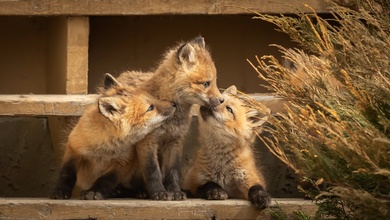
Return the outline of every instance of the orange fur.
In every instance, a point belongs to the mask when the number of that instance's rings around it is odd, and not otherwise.
[[[255,140],[256,135],[254,131],[265,121],[254,118],[262,114],[243,105],[245,104],[236,96],[236,90],[235,86],[231,86],[222,94],[225,98],[225,102],[218,106],[213,108],[208,108],[201,107],[199,117],[199,137],[200,147],[198,151],[193,165],[188,172],[183,183],[183,189],[190,190],[194,196],[200,196],[197,189],[210,181],[217,184],[227,193],[228,197],[244,199],[248,199],[248,193],[251,187],[255,185],[261,185],[265,191],[266,184],[263,176],[256,166],[254,153],[252,148]]]
[[[153,130],[162,125],[165,120],[173,115],[175,110],[171,102],[157,100],[147,93],[141,90],[135,90],[128,87],[123,87],[119,84],[109,89],[97,99],[97,103],[87,108],[78,122],[69,135],[63,160],[63,170],[68,166],[72,168],[70,172],[61,171],[59,182],[51,198],[66,198],[66,196],[62,197],[61,193],[70,193],[68,192],[61,192],[61,186],[65,181],[61,181],[61,175],[71,175],[73,169],[75,169],[77,176],[77,183],[83,190],[87,190],[92,187],[97,179],[110,172],[115,172],[115,186],[119,183],[125,185],[129,185],[131,176],[137,173],[137,161],[134,144],[142,139]]]
[[[160,200],[180,200],[185,199],[185,194],[181,192],[179,184],[180,174],[180,167],[184,138],[190,126],[190,112],[192,104],[197,104],[211,106],[216,106],[223,102],[221,93],[219,92],[216,81],[217,77],[216,68],[208,50],[205,46],[203,38],[199,37],[189,42],[179,44],[166,52],[162,61],[155,71],[146,73],[134,72],[124,72],[118,77],[118,81],[134,87],[141,88],[147,91],[155,97],[161,100],[168,100],[172,101],[176,104],[177,109],[173,117],[169,119],[161,126],[136,145],[137,152],[144,181],[150,198]]]

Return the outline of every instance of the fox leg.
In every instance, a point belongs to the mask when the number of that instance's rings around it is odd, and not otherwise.
[[[223,190],[221,186],[213,182],[208,182],[203,185],[199,187],[198,186],[197,193],[201,199],[202,198],[210,200],[224,200],[228,198],[228,194]]]
[[[182,148],[182,144],[179,140],[174,142],[175,143],[170,142],[170,146],[162,146],[163,151],[161,155],[162,159],[162,167],[163,171],[162,172],[164,176],[163,183],[167,191],[173,192],[173,200],[186,200],[186,193],[182,192],[180,188],[181,168],[180,163],[181,165]]]
[[[172,200],[172,193],[165,190],[164,186],[162,182],[162,176],[157,156],[157,151],[158,145],[151,140],[150,141],[151,137],[147,137],[136,145],[137,153],[139,161],[140,167],[141,172],[145,183],[145,187],[149,198],[153,200],[168,200],[166,201]]]
[[[248,199],[251,203],[262,209],[267,208],[271,203],[271,198],[270,194],[266,191],[265,185],[264,178],[261,172],[256,173],[247,171],[248,175],[247,174],[246,183],[243,185],[245,186],[242,193],[245,194],[247,193]],[[253,167],[247,170],[255,170],[256,168],[253,164]]]
[[[149,195],[149,198],[155,200],[172,200],[172,193],[167,191],[164,187],[162,183],[162,177],[160,168],[157,159],[157,154],[153,155],[150,155],[146,157],[148,158],[146,161],[145,171],[144,176],[146,188]]]
[[[66,160],[65,160],[61,168],[58,181],[54,189],[51,193],[49,197],[51,199],[68,199],[71,197],[72,191],[76,182],[77,176],[76,160],[74,157],[70,157]]]
[[[87,200],[102,200],[109,197],[117,185],[118,183],[118,176],[117,174],[114,170],[107,173],[100,177],[95,181],[90,189],[82,191],[80,197],[80,199]]]
[[[248,198],[251,203],[262,209],[267,208],[271,203],[271,198],[270,194],[266,191],[262,185],[257,184],[252,186],[251,186],[248,192]]]

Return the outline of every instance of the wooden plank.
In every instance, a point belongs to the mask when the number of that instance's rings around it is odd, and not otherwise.
[[[82,115],[83,111],[86,106],[95,102],[98,96],[99,95],[94,94],[88,95],[0,95],[0,115],[17,116],[78,116]],[[270,108],[272,112],[277,112],[284,111],[284,106],[285,102],[280,98],[278,98],[271,94],[253,94],[249,95],[261,103]],[[196,109],[191,113],[196,117]]]
[[[47,65],[47,93],[52,94],[87,94],[88,90],[88,63],[89,21],[89,17],[55,17],[49,20],[48,48]]]
[[[0,115],[17,116],[79,116],[83,114],[84,108],[88,105],[96,102],[98,95],[0,95]]]
[[[273,204],[270,209],[260,210],[253,206],[248,201],[242,200],[235,200],[231,199],[222,201],[194,199],[190,199],[183,201],[162,201],[140,200],[131,199],[127,200],[123,199],[118,200],[114,199],[94,201],[78,200],[60,200],[17,198],[9,198],[5,199],[0,199],[0,219],[99,219],[271,219],[269,211],[275,210],[277,206],[282,208],[286,213],[290,214],[294,211],[302,210],[313,217],[317,208],[311,201],[300,199],[274,199]]]
[[[89,17],[68,17],[67,20],[67,69],[66,94],[88,94],[88,59],[89,37]]]
[[[182,0],[133,0],[129,1],[117,0],[85,0],[81,1],[67,0],[0,0],[0,15],[92,15],[147,15],[170,14],[252,14],[250,11],[242,9],[244,8],[262,13],[290,13],[295,11],[294,7],[307,11],[311,11],[303,6],[303,2],[299,0],[272,1],[256,0],[191,0],[186,1]],[[326,4],[324,0],[307,0],[304,2],[318,12],[326,12]]]
[[[287,103],[288,102],[282,99],[283,98],[278,97],[274,94],[270,94],[252,93],[254,94],[249,94],[253,99],[260,102],[270,109],[272,113],[279,112],[286,112],[286,110],[285,106]]]

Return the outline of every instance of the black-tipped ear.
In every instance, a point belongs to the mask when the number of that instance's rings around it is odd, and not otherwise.
[[[177,56],[179,63],[183,64],[184,63],[191,64],[195,62],[195,50],[193,46],[192,46],[188,43],[187,43],[183,45],[178,49]]]
[[[104,85],[104,89],[106,90],[111,88],[115,86],[121,86],[121,85],[111,74],[107,73],[105,74]]]
[[[203,37],[199,36],[200,37],[196,37],[196,38],[192,40],[192,42],[198,45],[200,46],[198,47],[205,48],[205,41]]]

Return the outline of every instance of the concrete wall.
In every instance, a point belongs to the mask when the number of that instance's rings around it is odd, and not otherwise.
[[[234,84],[242,91],[250,93],[267,91],[258,85],[263,83],[245,59],[254,60],[255,55],[277,54],[276,49],[268,46],[271,42],[287,46],[292,45],[284,35],[273,30],[273,26],[258,20],[252,20],[250,16],[238,15],[240,16],[142,16],[90,17],[89,68],[89,93],[94,93],[97,85],[101,82],[103,74],[107,72],[115,75],[125,70],[149,70],[154,68],[167,48],[182,40],[189,40],[199,35],[203,36],[210,48],[218,70],[218,84],[222,89]],[[53,57],[57,50],[65,49],[61,46],[63,34],[58,33],[64,29],[58,28],[63,23],[61,17],[0,17],[0,94],[27,93],[41,94],[58,91],[62,94],[63,88],[54,88],[47,84],[48,79],[57,77],[52,70],[64,63],[57,60],[62,57]],[[57,174],[63,148],[59,142],[65,138],[57,137],[63,132],[49,131],[47,118],[24,118],[0,117],[0,151],[4,152],[0,156],[0,196],[46,197]],[[262,144],[258,142],[257,147],[260,161],[269,184],[269,189],[272,195],[278,197],[292,197],[297,196],[295,180],[292,173],[265,148]],[[184,171],[191,162],[197,146],[197,128],[195,122],[188,136],[183,159]],[[61,118],[55,118],[51,120],[64,120]],[[58,78],[64,75],[58,74]]]
[[[58,166],[54,151],[51,144],[50,136],[50,132],[47,125],[47,119],[43,118],[26,118],[2,117],[0,120],[0,151],[2,152],[0,157],[0,196],[10,197],[14,196],[23,197],[41,197],[47,195],[57,175],[57,168]]]

